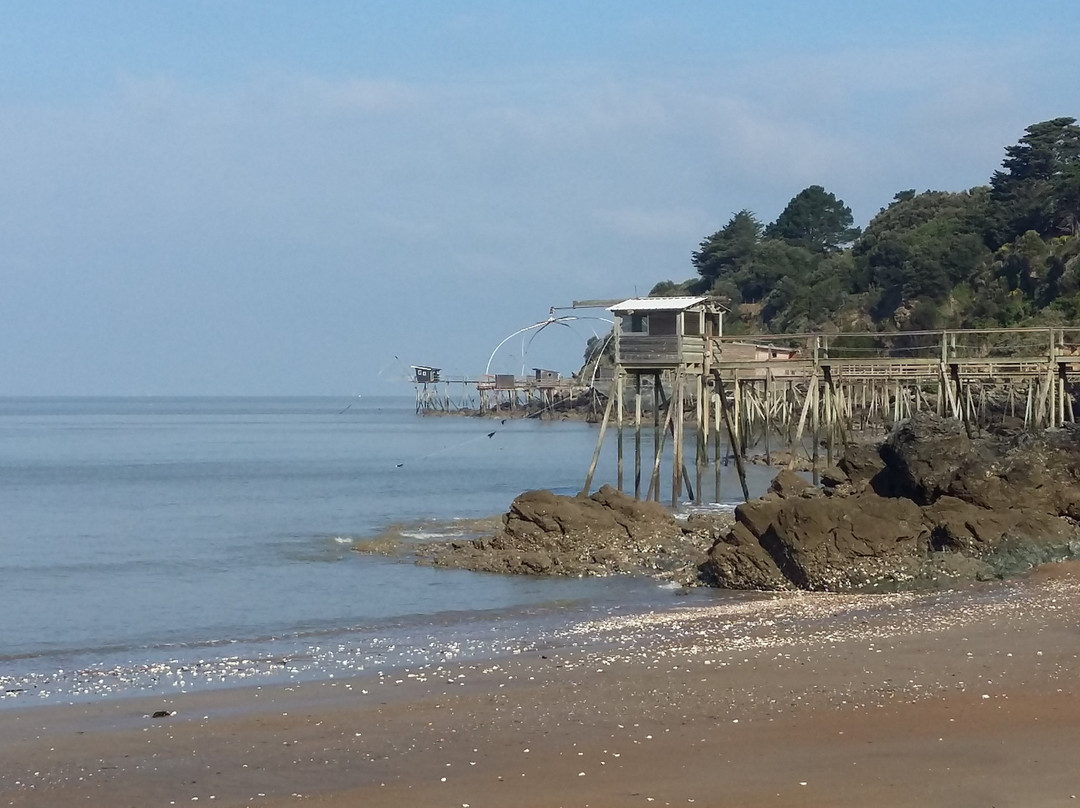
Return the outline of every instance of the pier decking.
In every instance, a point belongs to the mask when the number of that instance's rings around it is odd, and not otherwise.
[[[771,461],[773,452],[783,450],[794,464],[797,455],[804,455],[816,482],[819,470],[833,464],[856,430],[887,428],[918,411],[929,411],[961,421],[970,434],[1009,417],[1035,428],[1056,428],[1075,420],[1073,379],[1080,370],[1080,328],[1063,327],[899,332],[884,334],[770,334],[714,336],[706,322],[703,338],[683,342],[691,350],[673,353],[668,348],[644,360],[638,353],[617,350],[613,390],[584,489],[589,489],[609,420],[614,420],[618,444],[616,486],[623,489],[625,400],[629,384],[633,384],[634,495],[643,496],[640,384],[646,374],[660,392],[665,414],[661,423],[659,409],[654,411],[651,474],[643,497],[658,500],[665,439],[672,437],[670,456],[673,506],[683,496],[700,502],[704,470],[711,465],[716,476],[714,490],[719,493],[721,461],[733,457],[746,496],[744,461],[747,451],[754,446]],[[695,486],[684,459],[683,417],[689,413],[695,426]]]

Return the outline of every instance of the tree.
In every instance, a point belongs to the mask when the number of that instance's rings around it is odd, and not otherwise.
[[[816,258],[814,267],[804,276],[786,275],[778,281],[766,299],[762,312],[762,318],[771,330],[792,331],[818,330],[830,321],[835,321],[838,315],[849,306],[849,296],[846,289],[850,260],[845,254],[836,254],[822,257],[808,252]]]
[[[734,278],[739,287],[742,300],[748,302],[757,302],[766,298],[782,280],[786,279],[787,283],[799,286],[804,285],[821,260],[821,255],[806,248],[776,239],[765,239],[759,245],[746,265]]]
[[[988,261],[991,255],[980,237],[985,224],[986,189],[977,188],[963,193],[933,192],[911,195],[908,191],[897,195],[894,202],[873,218],[853,248],[859,282],[881,290],[875,316],[887,317],[905,301],[924,299],[941,303],[956,284],[968,282]]]
[[[715,282],[738,271],[748,262],[761,237],[762,225],[751,211],[744,209],[733,215],[722,229],[700,243],[698,251],[692,254],[692,262],[702,279],[697,285],[696,291],[709,291]]]
[[[1063,172],[1058,185],[1057,209],[1059,214],[1059,228],[1068,235],[1080,236],[1080,160],[1069,165]]]
[[[766,238],[781,239],[820,253],[833,252],[854,241],[859,235],[859,229],[854,227],[852,212],[844,203],[819,185],[812,185],[795,196],[776,220],[765,229]]]
[[[1006,148],[1006,157],[1000,170],[995,172],[991,180],[992,210],[986,237],[990,247],[995,250],[1031,230],[1045,238],[1065,233],[1076,233],[1080,227],[1080,128],[1073,117],[1060,117],[1028,126],[1018,144]]]

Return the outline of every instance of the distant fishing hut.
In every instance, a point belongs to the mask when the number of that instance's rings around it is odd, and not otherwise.
[[[574,399],[591,390],[589,383],[574,376],[564,379],[558,371],[533,367],[533,375],[518,377],[513,374],[483,374],[475,378],[443,375],[441,369],[429,366],[411,365],[412,379],[416,394],[416,410],[418,414],[457,413],[487,415],[514,414],[535,417],[551,412],[564,403],[569,405]]]
[[[414,372],[414,382],[421,384],[433,384],[439,382],[441,369],[427,366],[414,366],[412,368]]]
[[[449,404],[449,394],[447,390],[445,396],[440,395],[439,388],[441,368],[428,366],[412,365],[414,386],[416,386],[416,409],[418,413],[426,411],[441,409]]]

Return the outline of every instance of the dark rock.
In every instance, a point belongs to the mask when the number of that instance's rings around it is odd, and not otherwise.
[[[986,558],[1000,551],[1004,545],[1021,541],[1036,541],[1041,544],[1065,546],[1075,537],[1075,529],[1069,522],[1037,511],[1018,508],[987,509],[946,495],[923,509],[924,518],[931,530],[931,542],[934,549],[951,551],[978,558]]]
[[[885,496],[901,496],[909,498],[921,505],[928,504],[946,492],[964,466],[971,461],[976,449],[958,421],[922,414],[902,423],[885,442],[879,452],[885,467],[874,477],[874,489]]]
[[[770,485],[769,491],[776,494],[782,498],[799,496],[808,488],[812,488],[813,484],[798,473],[792,470],[784,469],[775,476]]]
[[[917,554],[927,536],[920,509],[910,500],[881,498],[871,493],[856,497],[837,499],[799,499],[785,503],[760,541],[789,580],[800,588],[820,590],[849,588],[881,572],[883,561]]]
[[[554,565],[552,558],[546,552],[529,552],[521,555],[520,560],[521,565],[536,573],[545,573],[550,571]]]
[[[848,447],[838,462],[838,467],[847,477],[850,484],[855,488],[863,487],[867,484],[880,472],[884,469],[885,464],[881,457],[878,444],[854,444]]]
[[[737,523],[722,542],[717,542],[709,552],[707,560],[701,569],[703,580],[712,585],[736,589],[781,590],[794,588],[792,582],[786,578],[774,560],[744,524]]]
[[[704,562],[708,548],[731,525],[731,518],[698,515],[682,524],[667,509],[655,502],[640,502],[606,485],[590,497],[565,497],[546,491],[528,491],[516,498],[504,518],[501,532],[467,542],[457,541],[424,546],[421,563],[480,571],[519,574],[577,576],[638,572],[660,575],[685,584],[698,581],[698,567]]]
[[[737,523],[745,526],[751,534],[760,539],[770,529],[776,518],[781,506],[779,501],[773,500],[758,499],[748,501],[737,506],[735,510],[735,519]]]
[[[906,496],[925,506],[944,496],[951,496],[988,509],[1017,508],[1039,511],[1056,516],[1080,518],[1080,429],[1073,427],[1036,434],[993,435],[974,440],[967,438],[962,426],[956,422],[924,414],[904,423],[881,447],[881,454],[888,467],[874,479],[888,482],[878,491],[893,496]]]
[[[815,488],[793,493],[798,485],[790,479],[774,486],[767,496],[736,508],[736,526],[714,545],[701,572],[714,585],[741,588],[869,589],[934,586],[960,579],[976,580],[1016,574],[1038,563],[1080,555],[1080,429],[1068,428],[1037,434],[1008,431],[972,440],[959,423],[922,414],[904,423],[879,447],[851,446],[834,469],[823,474],[830,496],[813,496]],[[765,552],[782,578],[778,579],[752,543]]]
[[[822,484],[828,487],[833,488],[850,483],[850,479],[846,473],[836,465],[823,470],[820,475]]]

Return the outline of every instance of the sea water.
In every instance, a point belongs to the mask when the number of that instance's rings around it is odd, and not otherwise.
[[[539,640],[544,631],[573,615],[624,608],[662,608],[673,596],[648,578],[548,579],[480,574],[418,566],[405,558],[357,552],[368,540],[389,535],[420,541],[488,530],[517,494],[535,487],[576,494],[596,443],[596,427],[584,423],[417,415],[409,397],[355,398],[38,398],[0,399],[0,704],[231,682],[250,675],[326,675],[337,667],[349,669],[496,650]],[[613,438],[600,459],[596,481],[614,481]]]

